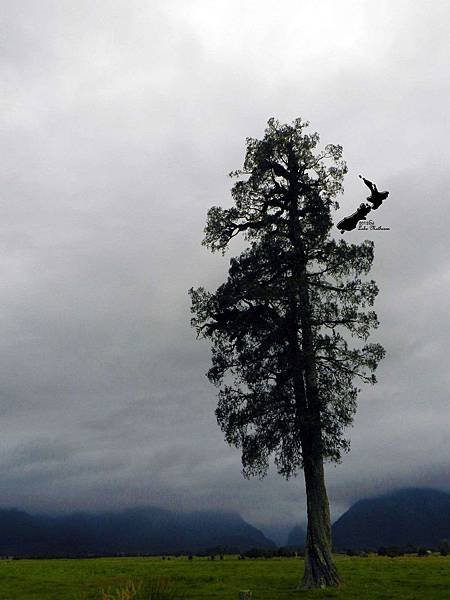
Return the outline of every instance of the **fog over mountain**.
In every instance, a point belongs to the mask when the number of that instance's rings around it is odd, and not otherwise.
[[[210,363],[209,346],[196,340],[190,325],[188,287],[202,285],[213,290],[225,278],[229,257],[209,254],[200,244],[208,207],[231,204],[227,173],[242,166],[245,137],[261,137],[269,116],[288,122],[299,116],[310,121],[324,143],[342,144],[349,169],[335,222],[353,212],[368,194],[359,173],[391,192],[374,220],[389,231],[354,231],[343,235],[348,241],[375,240],[373,276],[381,290],[375,306],[381,325],[372,338],[388,350],[374,388],[362,387],[355,425],[349,432],[353,448],[342,464],[326,469],[333,517],[338,517],[356,500],[407,485],[449,490],[450,446],[448,411],[448,303],[450,279],[449,224],[448,3],[377,0],[306,1],[228,0],[156,1],[19,0],[2,3],[0,71],[3,83],[1,121],[0,316],[0,506],[35,512],[111,511],[153,505],[175,510],[235,511],[260,528],[286,528],[305,520],[305,494],[301,476],[286,483],[272,469],[265,481],[242,479],[239,452],[227,446],[214,420],[215,390],[204,377]]]

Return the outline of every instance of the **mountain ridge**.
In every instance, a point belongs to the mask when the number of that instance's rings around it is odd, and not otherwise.
[[[385,494],[358,500],[332,525],[333,546],[337,549],[357,548],[376,549],[382,546],[404,546],[408,545],[436,547],[442,539],[450,537],[450,494],[440,490],[429,488],[410,487],[401,488]]]
[[[78,512],[65,515],[31,514],[16,508],[0,508],[0,555],[25,556],[138,554],[203,553],[213,548],[219,548],[225,551],[243,552],[253,547],[272,548],[276,545],[258,529],[245,521],[238,513],[213,511],[174,512],[160,507],[138,507],[116,512]]]

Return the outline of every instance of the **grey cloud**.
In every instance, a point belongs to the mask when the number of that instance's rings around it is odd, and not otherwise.
[[[6,461],[7,468],[18,467],[31,466],[35,464],[66,460],[71,454],[71,447],[63,443],[53,440],[37,439],[18,446],[11,451]]]

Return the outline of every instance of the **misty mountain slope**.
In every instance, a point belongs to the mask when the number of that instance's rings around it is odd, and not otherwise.
[[[376,549],[381,546],[395,545],[402,546],[409,544],[434,547],[444,538],[450,538],[450,494],[432,489],[407,488],[383,496],[361,500],[357,502],[335,522],[332,528],[333,538],[333,545],[336,549],[357,548],[365,548]]]
[[[125,553],[130,554],[153,554],[183,552],[201,552],[216,547],[237,551],[244,551],[252,547],[271,547],[275,545],[257,529],[246,522],[238,514],[208,512],[176,513],[160,508],[151,507],[139,509],[131,509],[116,513],[103,513],[97,514],[77,513],[66,516],[31,515],[15,509],[0,509],[0,555],[72,555]]]
[[[300,525],[296,525],[289,533],[287,541],[287,545],[293,547],[297,547],[304,546],[306,538],[306,532],[304,528]]]

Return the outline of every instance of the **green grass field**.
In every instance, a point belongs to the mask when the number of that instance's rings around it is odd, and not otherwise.
[[[386,599],[407,600],[450,599],[450,557],[432,556],[421,558],[413,556],[392,558],[373,556],[366,558],[337,555],[336,561],[344,582],[340,588],[296,593],[295,587],[304,566],[301,559],[281,558],[238,561],[236,557],[226,556],[223,561],[197,558],[189,562],[186,557],[163,560],[159,558],[124,558],[44,560],[0,560],[0,600],[102,600],[101,589],[116,589],[127,582],[160,578],[169,579],[180,593],[176,598],[237,600],[239,590],[251,589],[253,594],[252,600],[285,600],[294,598],[309,599],[330,598],[359,600]]]

